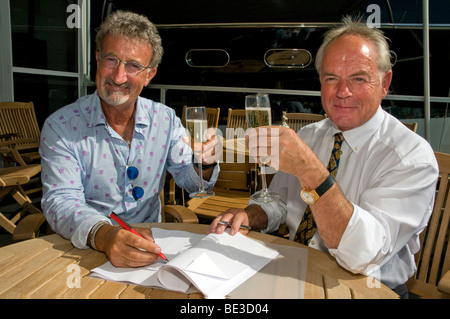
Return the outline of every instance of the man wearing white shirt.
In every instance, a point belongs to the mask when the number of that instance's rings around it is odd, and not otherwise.
[[[432,148],[427,142],[380,108],[381,101],[387,95],[392,77],[389,47],[381,32],[346,18],[343,26],[328,32],[316,57],[316,67],[320,76],[322,105],[329,118],[302,128],[297,134],[289,128],[274,127],[269,131],[266,145],[257,145],[258,129],[248,134],[249,152],[256,155],[259,147],[267,147],[273,161],[269,164],[279,170],[269,187],[280,195],[280,200],[267,203],[250,202],[246,209],[229,209],[212,222],[209,232],[223,232],[225,227],[217,223],[221,220],[232,222],[231,233],[239,232],[239,225],[246,224],[266,232],[276,231],[282,223],[288,225],[290,240],[296,239],[297,229],[309,205],[317,230],[308,245],[327,252],[335,257],[338,263],[351,272],[374,276],[403,297],[409,296],[405,283],[416,271],[414,255],[419,249],[419,234],[426,226],[433,207],[435,186],[438,175],[438,169]],[[334,144],[334,134],[341,132],[344,136],[336,179],[331,178],[327,167]]]

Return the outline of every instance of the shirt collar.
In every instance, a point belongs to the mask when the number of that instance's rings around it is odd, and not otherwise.
[[[342,132],[344,137],[345,141],[356,154],[362,147],[371,137],[380,126],[384,118],[384,114],[380,105],[377,111],[374,116],[361,126],[348,131]],[[334,123],[332,123],[332,131],[333,135],[340,132],[340,131]]]

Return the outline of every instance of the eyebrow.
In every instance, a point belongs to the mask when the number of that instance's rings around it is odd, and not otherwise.
[[[358,71],[350,75],[349,77],[353,77],[358,76],[365,75],[370,77],[370,74],[366,71],[360,70],[362,71]],[[327,72],[322,75],[324,76],[326,76],[341,77],[336,74],[329,72]]]
[[[350,75],[350,77],[365,75],[369,77],[370,77],[370,74],[366,71],[360,70],[362,71],[355,72],[355,73]]]

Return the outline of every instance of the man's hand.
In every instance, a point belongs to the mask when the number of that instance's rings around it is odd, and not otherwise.
[[[316,156],[311,149],[292,129],[279,126],[270,126],[266,127],[260,127],[250,130],[246,137],[246,142],[248,146],[250,155],[255,157],[259,162],[263,157],[266,161],[266,164],[278,170],[295,176],[301,181],[308,181],[311,175],[317,175],[315,179],[318,179],[319,183],[315,185],[311,185],[308,183],[302,183],[303,186],[315,189],[327,176],[329,173],[327,169]],[[317,182],[314,179],[313,184]]]
[[[263,229],[267,228],[268,219],[266,214],[262,208],[258,205],[254,204],[248,206],[244,209],[236,208],[231,208],[227,210],[214,219],[209,228],[207,233],[223,233],[228,226],[219,224],[219,220],[220,221],[231,223],[230,230],[230,236],[240,232],[245,235],[250,231],[240,228],[241,225],[248,225],[252,227],[252,229]]]
[[[183,141],[187,144],[192,147],[193,151],[198,151],[201,149],[196,149],[201,147],[202,154],[201,155],[202,164],[207,164],[205,165],[211,164],[218,161],[221,157],[223,152],[223,144],[221,136],[216,135],[218,129],[212,128],[208,128],[206,133],[206,137],[207,141],[204,143],[195,143],[195,145],[191,145],[190,136],[183,136]]]
[[[159,258],[158,254],[161,252],[161,248],[155,244],[151,230],[146,228],[134,228],[143,238],[121,228],[109,225],[104,225],[96,232],[95,241],[98,250],[104,252],[113,265],[117,267],[139,267],[148,265],[154,262]]]
[[[202,145],[202,164],[211,164],[218,161],[221,157],[223,152],[223,144],[221,136],[216,135],[217,129],[213,128],[209,128],[206,134],[207,142]]]
[[[220,221],[228,222],[231,223],[230,231],[230,235],[235,235],[238,231],[245,235],[248,233],[248,230],[240,229],[240,225],[249,225],[249,221],[248,216],[245,210],[237,208],[231,208],[226,211],[215,218],[208,229],[207,233],[215,233],[219,234],[223,233],[228,226],[217,223]]]

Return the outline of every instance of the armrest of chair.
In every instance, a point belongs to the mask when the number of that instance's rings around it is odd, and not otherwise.
[[[449,270],[444,274],[443,274],[438,284],[438,290],[445,293],[450,294],[450,270]]]
[[[10,136],[14,136],[11,134],[7,134],[5,135],[1,135],[0,138],[0,149],[4,149],[4,151],[12,151],[16,149],[16,146],[21,144],[34,142],[34,140],[29,138],[12,139],[9,139]],[[7,140],[2,140],[2,139],[6,139]],[[5,136],[7,135],[8,137]]]
[[[21,139],[16,139],[4,141],[0,141],[0,151],[3,152],[11,152],[13,160],[14,161],[18,163],[22,166],[26,166],[27,165],[26,161],[22,157],[19,152],[20,145],[34,142],[34,140],[29,138],[19,138]]]
[[[10,133],[0,134],[0,139],[6,139],[8,140],[12,138],[10,137],[18,137],[23,136],[19,133],[18,133],[12,132],[14,133]]]
[[[46,219],[43,213],[39,212],[40,213],[33,213],[26,216],[18,223],[13,235],[13,241],[19,241],[31,239],[38,237],[41,225],[46,221]]]
[[[25,143],[29,143],[34,142],[34,139],[30,138],[21,138],[17,139],[8,139],[5,141],[0,141],[0,146],[13,146],[17,144]],[[0,138],[1,140],[1,136]]]
[[[174,217],[177,222],[183,223],[198,224],[199,222],[197,217],[196,214],[189,209],[183,206],[179,205],[164,205],[164,213],[166,213]]]

